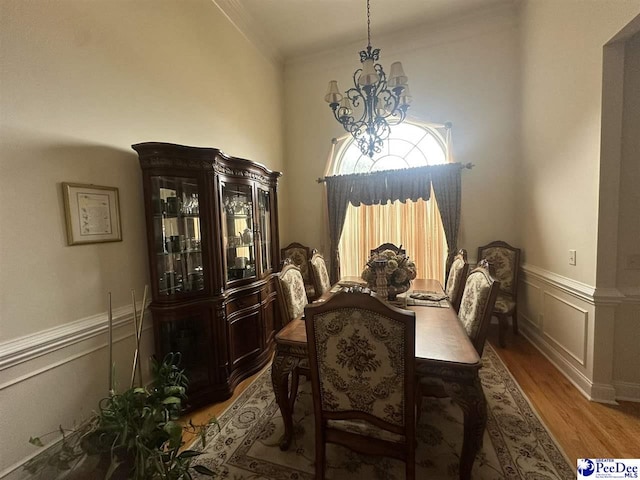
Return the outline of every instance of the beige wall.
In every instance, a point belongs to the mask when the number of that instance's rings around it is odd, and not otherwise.
[[[639,12],[640,1],[604,0],[587,2],[576,0],[536,0],[524,2],[522,16],[522,168],[518,193],[519,212],[523,219],[520,240],[526,254],[526,263],[590,285],[595,285],[596,269],[602,87],[602,50],[604,45]],[[569,266],[568,249],[577,250],[577,266]]]
[[[233,27],[210,0],[178,0],[96,1],[74,0],[39,1],[3,0],[0,4],[0,55],[1,75],[0,120],[1,163],[0,190],[0,358],[1,431],[15,433],[2,439],[0,474],[34,449],[26,444],[28,437],[56,429],[59,424],[70,426],[79,414],[87,414],[105,390],[92,387],[106,385],[105,330],[98,345],[80,343],[56,352],[50,343],[47,356],[20,362],[16,352],[34,350],[69,329],[77,333],[79,321],[104,327],[107,292],[112,291],[114,308],[129,308],[132,288],[140,299],[148,274],[141,178],[137,156],[129,146],[140,141],[163,141],[221,148],[227,153],[257,160],[275,170],[283,170],[281,67],[271,64]],[[91,183],[119,188],[123,242],[67,247],[60,182]],[[116,349],[120,372],[128,372],[132,344],[125,341]],[[86,408],[78,408],[79,399]]]
[[[392,61],[401,60],[408,77],[414,101],[410,111],[411,117],[418,120],[442,123],[449,121],[453,123],[454,153],[458,161],[475,163],[474,169],[463,171],[462,221],[458,245],[468,249],[471,258],[475,259],[477,246],[498,238],[515,243],[518,217],[514,200],[516,193],[513,179],[516,175],[518,162],[518,78],[517,11],[502,8],[485,14],[442,25],[432,25],[392,37],[379,38],[373,35],[372,45],[381,49],[381,63],[387,71]],[[332,138],[342,136],[344,132],[323,99],[329,80],[336,79],[341,89],[346,90],[359,61],[358,52],[367,45],[365,41],[345,48],[289,63],[285,68],[286,103],[286,174],[283,181],[290,206],[290,218],[295,218],[282,238],[284,244],[295,241],[318,248],[327,254],[328,245],[323,225],[322,187],[314,181],[323,175]]]
[[[637,204],[625,184],[620,141],[634,126],[622,128],[622,112],[633,106],[623,94],[624,49],[618,45],[604,46],[640,13],[640,1],[528,0],[522,5],[522,167],[518,192],[519,211],[523,219],[520,229],[521,244],[525,251],[524,302],[520,311],[525,332],[589,398],[611,402],[618,398],[640,398],[640,377],[634,373],[637,356],[629,355],[629,343],[622,339],[637,334],[637,317],[631,321],[629,311],[637,311],[639,296],[627,295],[616,281],[621,216],[623,211],[637,216]],[[568,249],[577,250],[577,265],[569,266]],[[637,229],[635,225],[631,230],[637,242]]]

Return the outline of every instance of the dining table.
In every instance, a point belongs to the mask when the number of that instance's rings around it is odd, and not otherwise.
[[[417,375],[441,380],[447,394],[461,409],[464,416],[463,429],[463,441],[460,456],[459,479],[470,480],[473,463],[480,448],[487,421],[487,406],[479,375],[481,360],[457,314],[447,300],[439,302],[415,302],[424,304],[401,306],[415,312],[415,354]],[[271,371],[274,394],[284,422],[284,433],[280,443],[281,450],[287,450],[291,443],[293,431],[293,408],[296,392],[289,389],[290,377],[300,362],[307,359],[307,340],[304,318],[297,318],[288,323],[275,336],[275,352]],[[404,298],[411,298],[412,291],[445,296],[440,282],[433,279],[417,279],[412,282],[410,291],[405,294]],[[324,302],[337,292],[358,282],[358,278],[344,278],[316,301]]]

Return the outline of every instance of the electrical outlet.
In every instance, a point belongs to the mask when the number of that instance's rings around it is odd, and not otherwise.
[[[576,250],[571,249],[570,251],[569,249],[569,264],[575,266],[576,264]]]

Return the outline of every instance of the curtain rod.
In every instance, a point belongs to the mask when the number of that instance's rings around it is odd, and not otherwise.
[[[470,162],[465,164],[460,164],[460,169],[471,169],[476,165]],[[318,183],[324,183],[326,177],[320,177],[315,181]]]

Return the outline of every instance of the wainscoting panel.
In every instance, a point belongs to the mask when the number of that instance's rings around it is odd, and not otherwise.
[[[590,400],[614,404],[616,399],[623,400],[640,401],[640,374],[637,368],[639,355],[636,345],[639,331],[640,293],[637,289],[621,290],[613,288],[599,289],[530,265],[522,265],[520,278],[518,315],[522,333]],[[607,376],[607,371],[612,371],[612,375]],[[598,358],[598,365],[593,363]],[[598,375],[599,381],[593,380]]]
[[[595,307],[593,301],[593,288],[575,281],[525,264],[522,268],[519,290],[519,321],[522,333],[586,396],[591,399],[593,362],[593,324],[595,314]],[[520,301],[521,296],[525,301]]]
[[[587,310],[566,299],[545,290],[543,297],[543,313],[542,332],[546,339],[554,345],[563,354],[567,355],[583,367],[586,367],[587,347],[587,328],[589,320],[589,314]]]
[[[542,302],[542,296],[543,290],[537,285],[529,281],[522,281],[521,289],[518,296],[518,305],[519,315],[530,327],[538,330],[541,328],[542,314],[542,310],[541,306]]]

